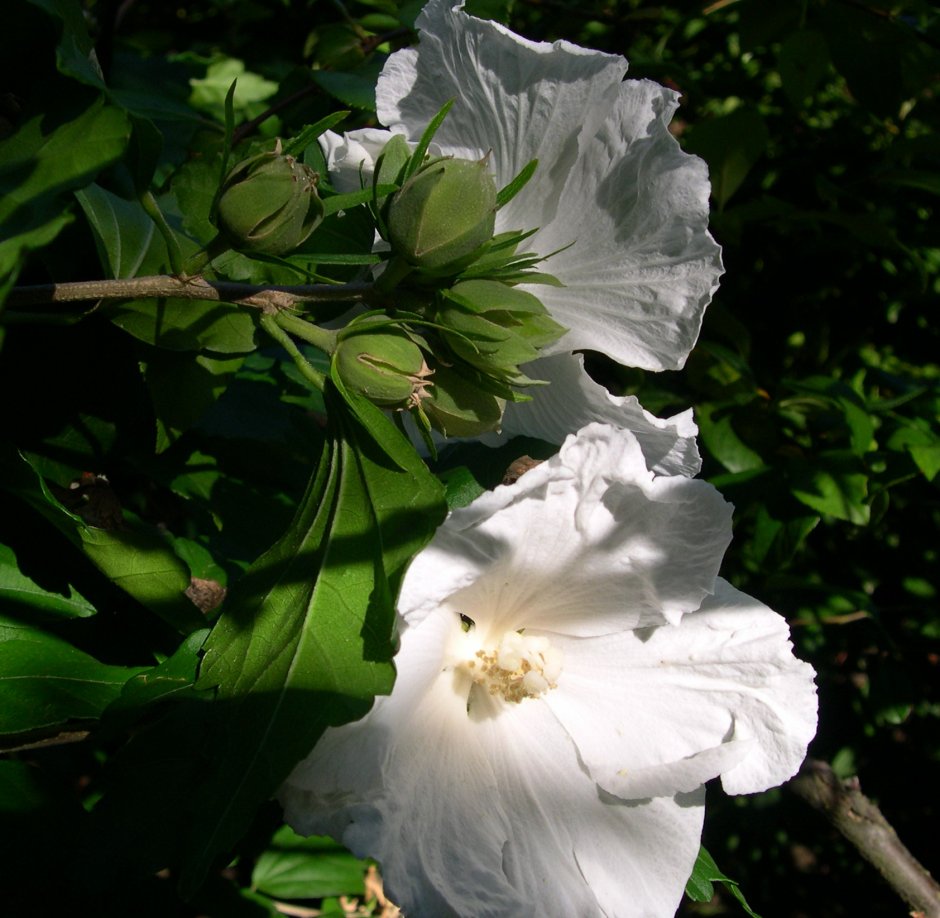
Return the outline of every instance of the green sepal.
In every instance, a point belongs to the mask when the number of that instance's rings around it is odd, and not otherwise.
[[[300,158],[306,148],[316,141],[322,134],[331,129],[343,120],[351,113],[347,110],[342,110],[330,114],[305,128],[294,137],[283,144],[283,154]]]
[[[497,193],[497,208],[500,209],[516,196],[520,192],[533,176],[538,166],[538,159],[533,159],[505,186]]]
[[[372,184],[372,208],[380,234],[384,239],[388,236],[387,219],[392,194],[399,189],[404,181],[405,171],[411,159],[411,151],[403,135],[395,134],[386,144],[376,161]],[[394,188],[392,192],[387,191],[389,187]]]
[[[424,413],[430,425],[447,437],[470,437],[498,429],[504,411],[505,401],[484,388],[476,374],[439,364],[434,366],[434,373],[428,397],[422,400],[419,407]]]
[[[461,282],[441,293],[441,300],[433,318],[445,328],[441,335],[455,354],[484,373],[520,385],[535,382],[519,372],[519,365],[531,362],[538,357],[541,348],[561,337],[566,330],[551,318],[540,301],[532,294],[496,281],[479,279]]]
[[[443,122],[456,100],[452,99],[445,103],[431,121],[423,133],[405,169],[403,180],[407,180],[419,170],[424,163],[424,158],[435,133]]]

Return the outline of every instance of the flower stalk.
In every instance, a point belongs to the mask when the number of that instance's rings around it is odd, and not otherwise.
[[[277,318],[271,315],[262,315],[260,319],[260,325],[270,336],[286,350],[293,360],[300,373],[317,389],[322,392],[325,388],[326,376],[314,368],[300,351],[290,336],[281,326]]]
[[[185,260],[177,238],[167,222],[152,192],[148,190],[142,193],[139,198],[141,206],[154,222],[166,245],[170,265],[174,273],[180,275],[184,274]]]

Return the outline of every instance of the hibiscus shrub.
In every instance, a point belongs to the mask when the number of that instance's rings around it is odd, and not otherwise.
[[[895,915],[904,905],[854,848],[785,785],[813,731],[809,666],[818,673],[819,731],[809,748],[842,778],[857,776],[906,844],[936,874],[939,20],[929,3],[831,0],[699,4],[468,1],[466,10],[538,42],[562,40],[607,53],[537,50],[436,0],[424,27],[422,65],[411,49],[422,3],[13,1],[0,95],[0,868],[10,915],[394,915],[373,862],[379,855],[414,913],[520,914],[557,885],[559,913],[644,914],[674,909],[697,848],[707,780],[703,848],[680,914]],[[416,719],[396,718],[395,662],[431,661],[463,688],[447,704],[484,723],[491,705],[522,700],[514,753],[494,766],[500,731],[484,724],[489,747],[434,727],[439,695],[421,688]],[[455,226],[434,200],[437,157],[473,174],[479,193],[471,226],[442,265],[397,250],[392,213]],[[746,687],[731,700],[674,684],[654,692],[630,667],[664,665],[679,645]],[[486,569],[522,594],[533,569],[559,567],[557,590],[538,580],[539,616],[513,616],[484,641]],[[580,612],[606,587],[632,618],[607,632],[575,624],[551,645],[544,609],[561,596]],[[580,709],[578,692],[553,694],[559,666],[624,692]],[[531,730],[572,768],[516,787],[525,761],[545,765]],[[667,494],[711,509],[666,523],[644,503]],[[74,289],[66,300],[50,284],[160,280],[149,287]],[[499,817],[471,812],[477,782],[498,789]],[[477,819],[464,842],[479,859],[454,864],[461,817]],[[657,705],[692,716],[665,731]],[[500,73],[518,94],[495,95],[486,74]],[[589,422],[601,422],[559,454],[562,441]],[[493,854],[498,831],[522,846]],[[294,288],[317,291],[298,311]]]

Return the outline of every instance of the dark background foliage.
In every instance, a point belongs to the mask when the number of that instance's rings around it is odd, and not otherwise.
[[[936,845],[940,635],[936,572],[940,456],[937,298],[940,264],[938,98],[940,14],[919,0],[727,0],[683,4],[478,0],[469,7],[535,40],[563,39],[628,56],[631,78],[652,78],[682,93],[673,129],[681,145],[709,161],[713,188],[713,232],[723,246],[726,274],[685,370],[656,375],[618,368],[594,356],[591,371],[615,391],[635,393],[656,414],[696,407],[707,477],[736,505],[735,536],[723,573],[789,619],[798,651],[819,672],[820,728],[810,754],[859,779],[917,857],[937,874]],[[72,901],[93,901],[98,915],[269,915],[277,899],[341,915],[338,893],[362,894],[361,868],[335,848],[284,834],[275,805],[261,806],[249,830],[188,904],[162,867],[193,802],[120,790],[129,773],[156,785],[172,782],[175,746],[155,760],[166,699],[191,685],[198,647],[179,642],[205,619],[174,597],[192,576],[216,590],[234,581],[285,528],[323,445],[323,402],[242,311],[212,304],[184,311],[163,307],[7,309],[0,314],[0,467],[0,740],[1,870],[15,915],[67,913]],[[31,171],[0,146],[0,286],[151,273],[168,269],[167,249],[134,196],[148,186],[191,249],[207,241],[210,188],[221,143],[225,93],[236,76],[236,137],[245,145],[292,133],[341,107],[351,111],[344,128],[374,123],[373,83],[388,53],[411,42],[420,3],[208,0],[193,3],[16,1],[3,42],[0,143],[36,118],[51,165]],[[785,787],[751,798],[730,798],[711,787],[704,841],[724,872],[739,882],[754,910],[766,916],[903,915],[907,909],[851,846]],[[296,270],[232,259],[227,276],[257,282],[297,282]],[[684,903],[688,914],[741,914],[740,906],[720,887],[712,903]],[[469,462],[487,483],[528,446]],[[47,717],[20,718],[15,695],[27,682]],[[55,694],[49,673],[95,682],[95,691]],[[105,535],[93,547],[57,500]],[[101,64],[104,81],[87,65],[86,31]],[[315,270],[342,281],[352,269],[320,265]],[[350,229],[368,241],[370,226]]]

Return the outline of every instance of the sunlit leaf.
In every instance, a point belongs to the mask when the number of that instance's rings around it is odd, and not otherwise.
[[[8,611],[12,608],[22,607],[31,611],[70,618],[83,618],[95,614],[95,608],[73,588],[65,587],[65,592],[52,592],[44,588],[20,571],[14,551],[5,545],[0,545],[0,605]]]
[[[283,826],[274,836],[268,849],[261,854],[256,863],[251,877],[252,887],[279,899],[299,898],[303,899],[342,895],[362,895],[364,887],[365,864],[331,839],[315,836],[307,838],[296,835],[289,826]]]
[[[67,510],[53,495],[45,483],[24,459],[9,470],[10,477],[7,484],[83,552],[95,566],[113,582],[142,604],[184,633],[198,629],[203,623],[199,612],[185,595],[190,579],[188,569],[156,531],[146,526],[126,524],[120,528],[106,529],[86,524],[81,517]]]
[[[761,918],[748,905],[737,883],[726,876],[717,866],[714,860],[707,850],[702,846],[699,851],[692,873],[686,886],[686,895],[695,902],[709,902],[714,894],[714,883],[723,883],[739,903],[744,911],[752,918]]]
[[[344,394],[354,416],[333,391],[327,400],[332,431],[316,472],[294,520],[284,537],[259,559],[236,586],[206,644],[198,686],[218,692],[212,707],[219,717],[212,784],[202,794],[200,815],[191,827],[182,886],[194,889],[216,856],[230,846],[244,830],[256,807],[275,791],[297,761],[310,750],[324,728],[363,716],[375,695],[392,689],[394,601],[406,563],[430,536],[444,512],[440,489],[406,440],[380,411],[362,398]]]

